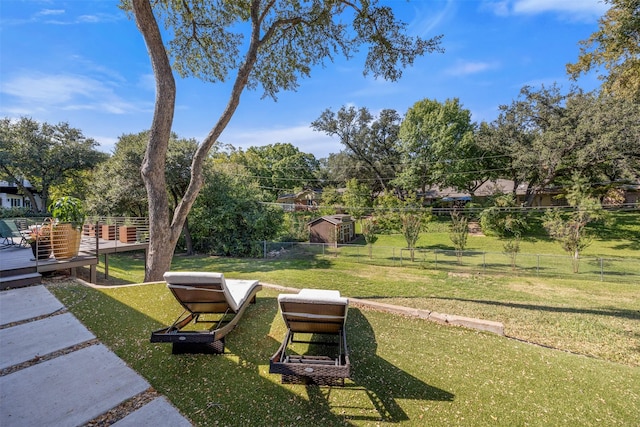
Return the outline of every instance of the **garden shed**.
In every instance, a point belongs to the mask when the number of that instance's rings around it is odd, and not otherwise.
[[[339,244],[351,242],[355,237],[355,223],[350,215],[344,214],[338,214],[334,215],[329,215],[320,217],[313,220],[308,223],[311,243],[330,243]]]

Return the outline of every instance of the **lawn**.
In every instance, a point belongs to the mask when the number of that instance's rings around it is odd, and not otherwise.
[[[268,362],[284,336],[284,325],[277,310],[277,292],[266,287],[228,338],[225,355],[172,355],[169,344],[150,344],[150,332],[172,322],[182,309],[162,283],[93,289],[68,280],[48,287],[96,336],[145,377],[157,391],[165,395],[197,425],[373,426],[397,424],[411,426],[434,425],[623,426],[640,425],[640,284],[579,279],[568,273],[564,279],[510,274],[492,276],[401,266],[387,266],[353,262],[349,256],[315,253],[300,255],[290,250],[276,259],[240,259],[204,256],[175,256],[171,270],[222,271],[229,278],[259,279],[263,283],[300,288],[339,289],[343,295],[504,323],[507,337],[364,309],[350,308],[347,324],[348,341],[351,352],[352,377],[343,388],[280,384],[279,377],[268,373]],[[618,218],[616,229],[595,229],[594,253],[637,260],[640,227],[637,215]],[[143,278],[144,262],[140,254],[111,255],[109,265],[112,284],[140,283]],[[446,246],[447,233],[435,226],[418,245]],[[531,253],[562,254],[559,244],[541,240],[531,247]],[[469,245],[479,251],[501,244],[496,238],[473,236]],[[403,245],[400,236],[383,236],[378,244]]]
[[[148,380],[155,389],[166,396],[197,425],[253,426],[416,425],[495,425],[566,426],[637,425],[640,421],[640,368],[527,344],[495,335],[377,312],[351,308],[347,324],[353,375],[344,388],[280,384],[279,377],[268,373],[268,361],[284,335],[284,325],[277,312],[276,291],[265,289],[260,293],[256,304],[248,309],[238,327],[227,338],[227,349],[225,355],[171,355],[170,345],[149,343],[149,332],[172,321],[181,309],[163,284],[154,284],[98,290],[72,283],[49,287],[63,303],[108,346]]]

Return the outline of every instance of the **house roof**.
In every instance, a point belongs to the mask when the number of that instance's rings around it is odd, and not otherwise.
[[[338,225],[342,223],[349,222],[354,222],[351,216],[347,214],[336,214],[334,215],[328,215],[317,218],[309,222],[308,225],[313,225],[321,221],[325,221],[330,223],[334,225]]]
[[[321,194],[321,191],[319,191],[312,189],[306,189],[296,193],[291,193],[279,195],[276,201],[278,203],[280,203],[287,200],[294,199],[300,199],[304,196],[313,194],[315,198],[315,195]]]

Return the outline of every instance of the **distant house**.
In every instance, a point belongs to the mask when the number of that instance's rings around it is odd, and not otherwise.
[[[485,199],[493,194],[500,193],[506,194],[514,192],[514,181],[502,179],[498,179],[493,181],[487,181],[477,188],[473,194],[461,192],[453,188],[448,187],[446,188],[432,187],[424,193],[419,194],[424,200],[426,205],[436,205],[447,207],[461,207],[474,199],[480,200]],[[560,187],[545,188],[533,197],[532,206],[538,207],[566,205],[566,200],[556,197],[562,192]],[[515,193],[517,200],[520,204],[524,204],[526,200],[527,183],[521,183],[515,189]]]
[[[321,192],[311,189],[307,189],[297,193],[283,194],[277,198],[276,202],[282,206],[283,210],[287,212],[308,210],[306,211],[316,210],[321,196]]]
[[[15,182],[4,181],[0,181],[0,208],[17,208],[34,209],[29,198],[24,195],[19,193],[18,186]],[[30,182],[26,180],[23,180],[22,185],[33,192],[33,188]],[[41,203],[39,195],[35,193],[34,194],[37,203]]]
[[[341,244],[351,242],[355,237],[355,223],[350,215],[342,214],[329,215],[318,218],[308,223],[311,243],[326,243]]]

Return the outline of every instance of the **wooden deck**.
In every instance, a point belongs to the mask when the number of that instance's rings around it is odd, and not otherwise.
[[[88,267],[90,271],[90,281],[96,284],[96,267],[100,261],[100,256],[104,257],[105,273],[108,277],[108,255],[116,253],[148,249],[148,243],[123,243],[117,240],[105,240],[83,236],[79,252],[76,257],[69,259],[56,259],[52,256],[45,260],[35,260],[31,248],[17,245],[0,245],[0,289],[4,289],[25,286],[40,282],[41,273],[70,269],[74,275],[76,267]]]

